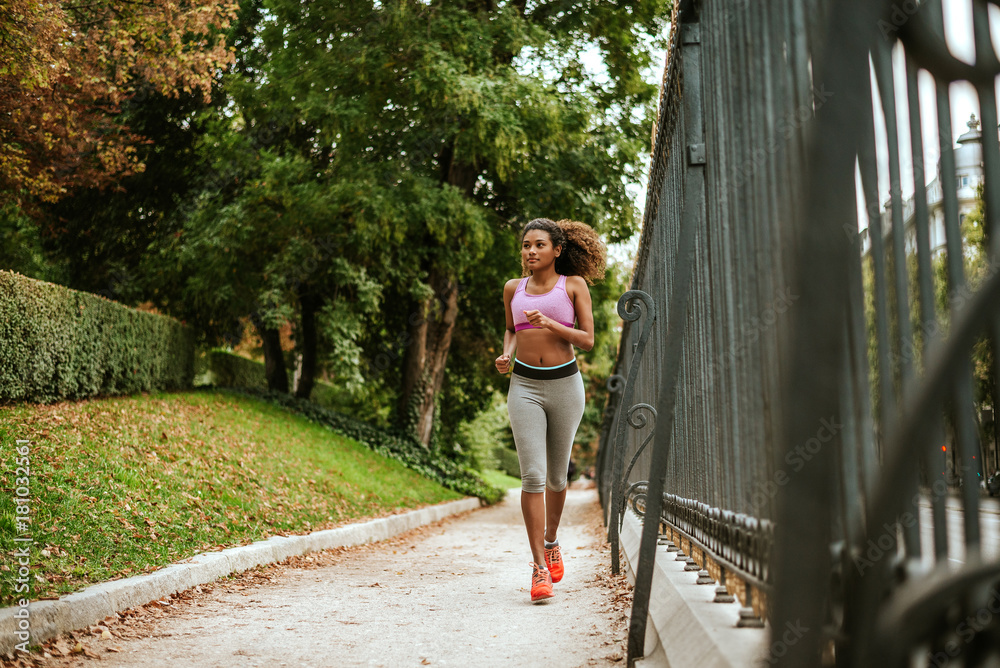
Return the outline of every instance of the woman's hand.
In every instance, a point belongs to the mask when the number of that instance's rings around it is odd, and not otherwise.
[[[549,329],[553,321],[538,310],[522,311],[531,325],[537,328],[544,328]]]
[[[495,363],[497,370],[502,374],[507,374],[510,370],[511,362],[511,358],[510,354],[505,354],[496,358]]]

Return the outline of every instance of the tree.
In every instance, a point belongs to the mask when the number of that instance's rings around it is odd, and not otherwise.
[[[392,307],[369,313],[368,353],[376,361],[390,356],[392,368],[378,369],[398,384],[397,421],[427,445],[432,436],[437,398],[441,395],[453,342],[496,338],[501,317],[498,286],[518,269],[515,230],[529,219],[541,215],[582,219],[618,239],[632,235],[638,217],[625,190],[648,144],[648,124],[657,89],[639,76],[649,59],[641,34],[663,34],[666,2],[543,4],[529,9],[525,3],[392,1],[384,3],[270,0],[258,34],[259,67],[247,76],[231,76],[227,87],[232,103],[221,120],[242,137],[268,132],[273,142],[248,162],[259,175],[280,165],[295,165],[305,182],[260,177],[244,178],[227,206],[237,206],[241,223],[261,225],[255,238],[266,237],[281,247],[318,232],[344,239],[349,264],[376,278]],[[299,295],[272,290],[275,312],[308,314],[314,307]],[[317,272],[307,282],[317,303],[343,283]],[[601,55],[608,79],[583,67],[580,54],[588,47]],[[471,295],[476,305],[463,300],[460,285],[482,284],[483,289]],[[310,356],[310,336],[302,336],[303,360]],[[278,214],[298,219],[300,224],[275,223]],[[305,218],[292,211],[304,205],[314,212]],[[310,190],[311,196],[291,196],[293,188]]]
[[[883,374],[892,378],[897,390],[901,364],[910,364],[919,376],[925,371],[924,349],[931,337],[947,338],[952,312],[952,299],[962,301],[979,287],[995,268],[990,265],[985,219],[983,186],[977,187],[976,204],[961,223],[962,265],[965,287],[951,284],[947,251],[936,253],[931,259],[932,303],[929,308],[936,318],[933,326],[925,326],[923,320],[917,256],[913,252],[906,256],[910,323],[913,341],[906,349],[900,349],[898,341],[898,322],[889,317],[889,368],[880,368],[875,316],[874,263],[870,253],[862,257],[862,273],[871,401],[874,414],[879,415],[882,404],[880,381]],[[983,333],[972,346],[971,355],[974,412],[978,416],[993,415],[998,400],[995,350],[988,335]],[[979,423],[981,451],[987,453],[986,464],[997,459],[997,431],[996,418]],[[954,439],[956,406],[952,406],[944,415],[949,440]],[[890,288],[888,293],[890,313],[895,313],[896,292]],[[886,253],[886,273],[891,276],[894,270],[892,254]],[[948,456],[955,456],[952,448]]]
[[[183,0],[177,3],[125,3],[101,0],[85,3],[59,2],[51,0],[12,0],[0,6],[0,201],[28,207],[35,199],[52,203],[78,187],[109,184],[113,178],[139,171],[143,165],[136,159],[135,144],[141,139],[115,120],[122,104],[146,85],[165,97],[200,91],[207,95],[216,72],[232,59],[220,30],[228,25],[236,3],[201,0]]]
[[[624,185],[635,177],[656,87],[643,82],[640,73],[649,60],[638,33],[660,34],[667,3],[626,3],[612,8],[603,3],[542,4],[529,11],[525,3],[457,2],[426,4],[400,1],[373,8],[363,27],[348,32],[331,11],[313,19],[312,8],[277,13],[288,22],[280,29],[294,61],[323,63],[324,53],[314,51],[312,36],[295,37],[318,20],[334,23],[319,30],[350,42],[352,58],[342,61],[365,72],[362,88],[312,86],[309,72],[283,71],[282,86],[296,86],[304,109],[331,109],[346,98],[357,103],[349,108],[368,110],[363,126],[348,129],[364,134],[370,145],[355,154],[381,160],[394,194],[411,193],[420,204],[402,225],[406,243],[391,255],[393,267],[407,267],[400,296],[405,306],[386,317],[389,331],[405,330],[398,409],[399,421],[428,443],[458,318],[459,286],[482,268],[493,244],[536,215],[579,218],[609,232],[613,240],[630,236],[637,219]],[[581,65],[580,52],[598,42],[610,82],[605,84]],[[499,285],[517,266],[515,253],[505,262],[493,264],[490,285]],[[310,54],[304,57],[292,46],[305,43]],[[495,252],[507,254],[513,245],[504,243]]]
[[[87,208],[110,212],[107,231],[85,221],[74,238],[102,237],[102,257],[122,256],[156,282],[140,290],[165,310],[188,320],[209,340],[238,336],[240,319],[251,315],[262,338],[272,388],[286,389],[285,359],[277,342],[278,327],[293,322],[299,370],[298,394],[308,396],[316,370],[334,368],[355,383],[381,387],[395,396],[395,421],[429,445],[438,415],[454,425],[479,411],[502,382],[489,365],[504,328],[499,288],[519,272],[517,229],[534,216],[587,221],[613,241],[631,237],[639,220],[625,187],[636,180],[647,146],[657,87],[642,81],[650,50],[665,32],[668,2],[423,2],[416,0],[369,2],[263,0],[241,4],[240,18],[228,37],[238,56],[208,105],[191,104],[165,118],[166,105],[133,109],[143,128],[159,127],[157,147],[148,161],[165,177],[135,188],[164,183],[163,199],[118,199],[121,209]],[[67,210],[67,221],[84,218]]]

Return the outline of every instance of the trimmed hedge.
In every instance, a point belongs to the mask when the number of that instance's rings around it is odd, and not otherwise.
[[[132,309],[99,296],[66,288],[5,271],[0,271],[0,400],[46,402],[103,395],[121,395],[147,391],[191,388],[194,371],[194,335],[189,329],[173,318]]]
[[[305,400],[287,394],[244,388],[233,388],[226,391],[255,397],[302,415],[315,422],[326,425],[334,431],[362,443],[375,452],[399,461],[409,468],[455,491],[480,498],[484,503],[493,504],[503,499],[505,491],[489,484],[454,461],[422,446],[418,441],[401,432],[381,429]]]
[[[204,357],[201,383],[219,388],[245,388],[263,390],[268,390],[264,363],[252,360],[220,348],[208,350]],[[350,398],[344,390],[324,381],[317,379],[312,390],[311,401],[321,406],[343,412],[350,409]],[[290,388],[294,382],[288,378]],[[196,377],[196,384],[200,380]]]
[[[239,387],[263,389],[267,389],[267,383],[264,364],[221,349],[214,349],[209,352],[209,368],[212,375],[213,385],[221,387]]]
[[[516,451],[506,447],[499,447],[495,450],[499,464],[498,469],[509,476],[516,478],[521,478],[518,455]]]

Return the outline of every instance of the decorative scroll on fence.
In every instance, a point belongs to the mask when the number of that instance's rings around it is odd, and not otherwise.
[[[637,322],[645,312],[646,317],[638,337],[633,346],[633,357],[622,390],[622,396],[617,410],[615,442],[625,443],[626,424],[640,430],[648,424],[643,413],[635,414],[639,409],[644,408],[651,412],[655,424],[655,410],[647,404],[631,405],[645,345],[654,324],[656,315],[655,306],[649,295],[639,290],[631,290],[622,296],[618,304],[618,314],[627,322]],[[628,473],[622,474],[625,454],[624,448],[618,448],[610,451],[612,459],[611,481],[611,494],[606,507],[610,510],[608,522],[609,530],[609,540],[612,545],[612,571],[617,574],[620,569],[618,543],[618,536],[624,504],[623,482],[628,479]],[[636,458],[650,441],[648,436],[628,466],[628,472],[632,470]],[[625,420],[621,419],[625,412]]]
[[[797,624],[808,631],[772,659],[775,665],[1000,666],[1000,614],[980,615],[994,600],[1000,613],[1000,514],[995,503],[983,501],[987,479],[1000,465],[996,418],[1000,364],[1000,147],[995,80],[1000,68],[989,30],[988,1],[971,0],[973,64],[952,56],[946,44],[942,0],[900,4],[885,0],[779,0],[770,3],[681,0],[675,8],[655,138],[642,235],[631,288],[618,307],[625,321],[616,372],[601,439],[599,482],[617,571],[619,523],[626,512],[644,518],[629,639],[629,663],[642,656],[656,542],[686,549],[692,570],[718,581],[718,601],[741,597],[743,623]],[[962,94],[976,109],[964,133],[956,132],[951,115]],[[639,294],[646,318],[628,309]]]

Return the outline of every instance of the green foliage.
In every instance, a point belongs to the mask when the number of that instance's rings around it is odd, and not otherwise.
[[[877,327],[875,318],[876,306],[874,280],[874,261],[870,253],[861,259],[862,274],[863,308],[864,309],[867,347],[867,357],[869,372],[869,386],[873,415],[880,416],[881,392],[877,374],[884,372],[879,366]]]
[[[490,345],[502,324],[499,296],[504,280],[520,272],[514,235],[521,224],[538,215],[581,219],[617,239],[632,235],[638,218],[624,185],[639,178],[657,86],[638,75],[650,63],[643,35],[662,35],[669,4],[628,2],[614,8],[569,2],[556,16],[543,9],[526,11],[512,5],[489,10],[453,3],[302,3],[270,0],[252,24],[257,39],[245,41],[234,73],[222,85],[227,103],[211,111],[197,153],[215,176],[192,202],[182,236],[165,251],[165,258],[181,256],[185,277],[184,316],[211,329],[224,320],[259,308],[274,325],[296,317],[298,306],[293,287],[306,285],[326,298],[320,326],[323,365],[341,384],[382,386],[391,394],[399,388],[409,320],[432,292],[428,278],[437,271],[460,283],[460,312],[441,396],[441,442],[453,442],[456,425],[473,418],[503,383],[492,370]],[[580,52],[598,47],[609,76],[580,67]],[[323,240],[333,240],[337,249],[329,253],[311,251]],[[338,260],[356,273],[337,270]]]
[[[963,255],[964,271],[969,291],[977,290],[991,273],[995,273],[1000,267],[990,265],[988,241],[985,234],[986,230],[984,192],[983,184],[978,184],[976,194],[976,203],[974,208],[965,218],[962,225],[962,236],[966,246]],[[997,384],[995,350],[985,331],[973,346],[972,356],[973,374],[973,394],[977,416],[981,415],[984,407],[992,407],[994,416],[992,421],[980,424],[981,439],[995,442],[997,425],[996,415],[999,390]],[[939,291],[938,298],[938,309],[945,311],[946,295]],[[944,273],[943,267],[939,272]]]
[[[590,289],[593,305],[593,313],[595,325],[595,341],[593,349],[583,354],[592,380],[603,385],[611,373],[616,362],[621,329],[623,322],[617,311],[618,300],[629,289],[630,275],[630,267],[622,263],[609,261],[605,280],[594,284]]]
[[[583,354],[582,372],[584,377],[587,403],[577,433],[573,456],[579,472],[595,465],[604,410],[608,395],[606,384],[616,362],[622,321],[617,312],[617,301],[628,289],[630,279],[629,268],[619,263],[609,263],[606,279],[591,287],[595,328],[595,344],[592,350]]]
[[[367,386],[351,387],[342,383],[334,384],[319,379],[313,390],[311,401],[319,406],[356,417],[377,427],[388,426],[388,409],[385,405],[384,398],[372,393]],[[198,369],[196,359],[196,381],[200,378],[200,384],[223,388],[249,388],[263,390],[267,388],[263,362],[250,359],[223,349],[213,349],[204,354],[204,369]]]
[[[466,454],[472,466],[478,470],[501,470],[497,451],[498,445],[510,429],[505,397],[499,392],[494,392],[490,406],[472,420],[461,424],[457,430],[457,440],[461,448]]]
[[[511,477],[520,478],[520,470],[518,457],[516,451],[507,447],[499,447],[495,450],[498,461],[498,469]]]
[[[540,216],[583,220],[613,241],[632,236],[640,219],[626,188],[641,179],[659,78],[646,76],[654,47],[662,47],[671,3],[665,0],[547,4],[396,1],[365,2],[246,0],[228,36],[237,62],[218,79],[211,103],[189,95],[171,99],[147,91],[123,103],[123,121],[149,141],[136,148],[146,170],[123,179],[112,189],[82,191],[41,212],[41,247],[69,284],[134,304],[151,300],[162,310],[189,323],[202,343],[234,345],[243,331],[241,319],[255,315],[270,328],[293,323],[293,339],[299,347],[303,292],[317,300],[319,376],[333,380],[336,391],[317,387],[345,408],[358,404],[366,418],[393,421],[401,402],[403,362],[414,348],[408,329],[419,307],[435,303],[432,277],[442,277],[459,285],[457,326],[450,333],[431,326],[424,350],[448,352],[444,384],[435,388],[437,444],[446,449],[458,441],[454,431],[487,407],[495,390],[506,390],[506,380],[491,367],[504,330],[500,295],[505,280],[520,274],[516,231],[526,220]],[[598,325],[596,350],[585,356],[596,384],[609,366],[602,354],[614,330]],[[42,272],[35,250],[11,260],[11,266]],[[6,224],[10,238],[37,247],[28,231]],[[603,296],[595,286],[595,319],[601,318]]]
[[[267,385],[263,364],[221,349],[214,349],[209,352],[209,368],[212,374],[212,384],[218,387],[239,387],[265,389]]]
[[[41,234],[36,223],[29,218],[12,202],[0,204],[0,267],[14,271],[36,279],[59,282],[60,274],[47,259],[43,247]]]
[[[85,182],[71,196],[38,209],[45,255],[60,269],[58,277],[46,279],[77,289],[100,294],[129,306],[153,300],[162,310],[167,310],[169,293],[175,288],[178,278],[172,270],[177,261],[164,265],[151,261],[156,255],[150,251],[171,242],[180,230],[176,209],[205,182],[204,172],[194,159],[193,148],[200,125],[192,122],[196,112],[209,106],[199,95],[185,94],[175,99],[145,89],[123,104],[119,121],[145,140],[136,147],[135,157],[145,165],[144,169],[116,180],[113,189]],[[171,313],[181,317],[194,324],[184,313]]]
[[[495,487],[503,489],[516,489],[520,487],[520,481],[518,477],[511,476],[498,470],[486,470],[481,473],[483,480]]]
[[[47,402],[101,395],[127,394],[150,390],[186,388],[191,386],[194,368],[193,336],[190,329],[174,319],[125,307],[109,300],[0,270],[0,399]]]
[[[351,415],[378,428],[388,427],[390,423],[391,397],[385,395],[378,384],[364,385],[352,389],[341,384],[318,380],[310,397],[312,402],[343,414]]]
[[[877,374],[888,373],[898,380],[900,365],[904,359],[913,365],[915,373],[923,373],[925,339],[934,336],[947,339],[952,310],[952,292],[956,294],[956,301],[962,302],[979,287],[990,271],[988,248],[985,233],[983,189],[981,185],[977,189],[976,205],[962,223],[961,234],[963,249],[961,267],[965,280],[965,287],[955,287],[949,277],[948,256],[946,251],[936,254],[931,260],[931,276],[933,296],[933,312],[936,318],[935,331],[925,331],[921,319],[917,259],[915,255],[907,255],[906,268],[908,280],[909,316],[913,340],[910,350],[899,350],[898,337],[898,324],[893,316],[889,321],[890,352],[889,357],[890,369],[879,369],[875,318],[874,263],[870,254],[863,258],[862,267],[865,318],[868,341],[868,357],[873,410],[878,416],[882,398]],[[996,387],[994,351],[985,332],[973,346],[971,357],[973,372],[973,396],[976,414],[981,415],[984,408],[994,407]],[[980,424],[981,439],[985,442],[995,439],[996,421]],[[894,317],[896,296],[892,285],[888,285],[889,310]],[[887,272],[891,277],[892,267],[891,256],[887,261]]]
[[[328,427],[340,434],[358,441],[377,453],[400,461],[407,467],[455,491],[482,499],[485,503],[492,504],[502,500],[504,492],[486,483],[475,474],[441,453],[426,449],[420,442],[399,430],[381,429],[323,407],[312,402],[281,393],[245,389],[236,391],[263,399]]]

